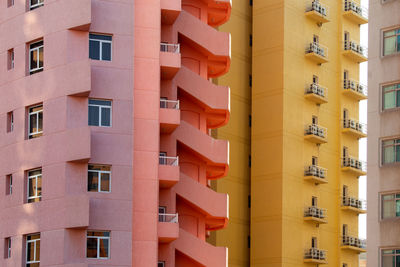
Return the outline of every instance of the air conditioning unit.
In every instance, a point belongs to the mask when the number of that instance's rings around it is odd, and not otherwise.
[[[317,92],[318,95],[322,96],[323,94],[323,89],[320,87],[318,87]]]
[[[352,158],[350,158],[349,161],[349,166],[351,167],[355,167],[356,165],[356,160]]]
[[[362,163],[361,162],[357,160],[356,163],[358,164],[356,165],[357,169],[362,169]]]
[[[314,83],[313,82],[310,86],[310,89],[312,93],[317,94],[318,94],[318,85]]]
[[[325,57],[325,52],[324,48],[319,48],[319,54],[324,57]]]
[[[318,170],[317,166],[312,165],[310,166],[309,166],[308,170],[308,174],[312,176],[317,176]]]
[[[320,5],[318,1],[313,1],[312,4],[312,10],[314,10],[318,11],[319,9],[319,7]]]
[[[364,86],[359,84],[357,88],[357,91],[361,93],[363,93],[364,89]]]
[[[348,124],[349,128],[356,129],[356,122],[353,120],[348,120],[349,124],[349,126]]]
[[[323,138],[325,138],[325,131],[323,129],[319,128],[318,129],[318,136],[319,136]]]
[[[320,13],[325,16],[327,15],[327,11],[325,7],[321,7],[321,12]]]
[[[357,51],[357,44],[353,42],[350,42],[350,46],[351,50],[356,51]]]
[[[356,85],[354,81],[349,81],[349,85],[351,89],[355,89],[356,87]]]
[[[326,171],[323,169],[319,169],[319,177],[321,178],[325,178],[326,176]]]

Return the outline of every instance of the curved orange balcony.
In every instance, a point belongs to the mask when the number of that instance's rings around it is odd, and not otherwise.
[[[230,0],[208,0],[208,24],[213,27],[216,27],[221,25],[225,23],[229,20],[231,13],[232,5],[232,1]]]
[[[203,54],[208,57],[208,78],[213,78],[218,77],[228,72],[230,65],[231,58],[230,51],[230,34],[228,33],[220,32],[191,15],[187,11],[182,11],[179,16],[174,25],[179,35],[180,43],[190,45]]]
[[[174,137],[181,143],[198,156],[203,159],[207,162],[207,179],[217,179],[226,176],[228,171],[229,165],[229,145],[228,141],[224,140],[217,140],[206,134],[200,131],[185,121],[181,121],[180,125],[173,133]]]
[[[230,116],[230,88],[225,86],[220,86],[216,85],[193,72],[186,67],[182,67],[176,75],[175,77],[175,81],[180,90],[180,92],[185,94],[201,107],[211,116],[207,116],[207,128],[216,128],[221,127],[227,124]]]
[[[229,215],[229,200],[227,194],[218,193],[211,189],[199,183],[188,176],[182,173],[180,175],[180,181],[174,188],[177,194],[178,195],[189,202],[194,206],[202,213],[206,215],[206,224],[207,230],[217,230],[225,228],[227,226]]]

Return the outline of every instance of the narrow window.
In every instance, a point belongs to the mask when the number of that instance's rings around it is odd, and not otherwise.
[[[312,237],[311,243],[311,247],[313,248],[317,248],[317,238],[316,237]]]
[[[249,36],[249,46],[252,47],[253,40],[251,39],[253,39],[251,33]]]
[[[162,165],[167,165],[167,152],[159,152],[159,164]]]
[[[347,197],[348,195],[348,186],[344,185],[343,186],[343,190],[342,194],[343,192],[343,197]]]
[[[32,43],[30,44],[29,45],[29,71],[30,75],[43,71],[43,65],[44,49],[44,45],[43,40]]]
[[[313,76],[313,82],[314,84],[318,84],[319,83],[319,79],[318,76],[314,75]]]
[[[347,70],[344,70],[343,75],[344,80],[347,81],[349,78],[349,74]]]
[[[112,103],[110,100],[90,99],[89,100],[89,105],[88,110],[89,114],[88,119],[89,117],[89,122],[88,122],[90,126],[111,127],[112,123]]]
[[[249,86],[252,87],[252,75],[249,75]]]
[[[400,52],[400,28],[396,28],[398,29],[395,29],[383,32],[383,54],[384,56],[393,54],[398,53]]]
[[[158,267],[165,267],[165,261],[158,261]]]
[[[29,128],[28,134],[28,138],[30,139],[39,137],[43,135],[43,106],[42,104],[34,106],[28,108],[28,118],[29,116],[28,123],[28,130]]]
[[[346,121],[348,118],[348,111],[349,110],[345,109],[343,111],[343,119]]]
[[[252,125],[252,115],[249,115],[248,119],[249,117],[249,126],[251,129]]]
[[[29,9],[32,10],[44,5],[44,0],[29,0]]]
[[[166,97],[160,97],[160,108],[168,108],[168,103],[167,105],[168,98]]]
[[[4,248],[5,248],[4,258],[7,259],[11,258],[11,237],[7,237],[9,238],[5,238]]]
[[[349,50],[351,49],[350,44],[349,36],[349,32],[344,32],[344,48],[345,50]]]
[[[318,157],[313,156],[312,159],[312,165],[314,166],[318,166]]]
[[[342,228],[343,234],[343,236],[348,236],[348,225],[347,224],[343,224]]]
[[[7,7],[10,7],[14,6],[14,0],[7,0]]]
[[[312,123],[313,125],[317,125],[318,123],[318,117],[316,116],[312,116]]]
[[[111,167],[106,165],[89,165],[88,168],[88,191],[91,192],[111,192]]]
[[[27,184],[27,201],[28,203],[37,202],[41,201],[42,189],[42,169],[38,169],[34,170],[28,171]]]
[[[36,267],[40,266],[40,233],[36,233],[36,234],[27,235],[26,238],[26,267]]]
[[[10,49],[11,50],[8,50],[7,57],[8,65],[7,63],[8,67],[7,65],[8,70],[10,70],[14,69],[14,49]]]
[[[89,33],[89,58],[91,59],[105,61],[111,61],[112,59],[112,36],[108,35],[103,35]]]
[[[13,179],[12,174],[10,174],[6,176],[6,195],[11,195],[12,193]]]
[[[317,197],[313,196],[312,199],[312,207],[317,207],[318,206]]]
[[[166,220],[166,207],[164,206],[159,206],[159,222],[165,222]]]
[[[313,35],[313,42],[316,44],[320,43],[319,42],[319,37],[317,35]]]
[[[348,157],[348,147],[345,147],[344,145],[343,150],[343,157],[346,158]]]
[[[110,248],[110,232],[108,231],[87,231],[87,258],[103,259],[107,259],[109,258]]]
[[[12,111],[7,113],[7,125],[6,129],[8,133],[12,132],[14,128],[14,116]]]

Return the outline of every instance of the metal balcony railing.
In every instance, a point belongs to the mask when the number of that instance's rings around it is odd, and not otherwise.
[[[345,119],[347,120],[343,120],[343,128],[348,129],[352,129],[357,131],[363,134],[367,134],[367,125],[363,123],[358,122],[357,120],[351,119]]]
[[[362,249],[366,249],[366,240],[351,236],[348,234],[342,236],[341,245],[344,246],[349,246]]]
[[[314,83],[313,83],[308,87],[306,89],[306,94],[314,94],[324,98],[327,98],[328,94],[328,90],[324,87],[318,84]]]
[[[325,209],[320,208],[312,206],[308,207],[306,207],[304,213],[304,217],[311,217],[321,219],[326,219],[327,217],[327,210]]]
[[[178,166],[179,164],[179,159],[178,155],[177,157],[159,156],[159,164],[162,165]]]
[[[159,222],[166,222],[173,223],[177,223],[179,222],[178,218],[178,214],[177,213],[175,214],[159,213]]]
[[[342,166],[345,167],[349,167],[357,169],[361,171],[366,172],[366,163],[355,158],[350,156],[348,156],[343,158],[342,159]]]
[[[174,100],[160,99],[160,108],[174,109],[179,110],[180,106],[180,104],[179,100]]]
[[[305,171],[305,176],[314,176],[323,179],[327,177],[327,169],[314,165],[309,165],[311,166],[306,166]]]
[[[345,42],[344,43],[344,50],[347,51],[353,51],[357,53],[366,58],[368,58],[368,49],[365,47],[353,41],[347,41]]]
[[[305,135],[312,135],[317,136],[323,138],[327,138],[327,129],[318,125],[314,124],[309,124],[311,125],[307,125],[305,129]]]
[[[328,17],[329,11],[328,7],[322,4],[317,0],[314,0],[307,6],[306,11],[307,12],[311,11],[315,11],[317,12],[321,15],[325,17]]]
[[[305,52],[306,54],[313,53],[314,53],[322,57],[327,58],[328,56],[328,48],[318,43],[314,42],[312,42],[306,47]]]
[[[368,96],[368,90],[367,86],[353,80],[349,79],[345,80],[343,82],[344,87],[342,87],[346,90],[351,90],[358,93],[362,94],[366,96]]]
[[[327,258],[327,252],[325,250],[321,250],[316,248],[309,248],[311,249],[307,249],[304,254],[304,259],[322,260],[325,261]]]
[[[359,5],[359,4],[352,0],[345,0],[344,3],[344,11],[352,11],[356,13],[358,15],[366,19],[368,19],[368,9]]]
[[[353,197],[343,196],[342,199],[342,206],[347,207],[351,207],[364,211],[366,211],[366,201],[358,199]]]
[[[179,53],[180,53],[180,44],[175,44],[161,43],[160,46],[160,51],[162,52]]]

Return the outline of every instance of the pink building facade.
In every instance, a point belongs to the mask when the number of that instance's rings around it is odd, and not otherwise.
[[[227,266],[227,248],[213,247],[205,241],[209,232],[226,227],[228,219],[228,196],[214,192],[209,186],[210,180],[224,177],[228,171],[229,159],[229,145],[226,141],[212,139],[210,130],[225,125],[230,118],[229,88],[214,85],[210,79],[227,73],[230,63],[230,35],[214,29],[229,19],[231,8],[230,0],[6,0],[0,3],[0,135],[0,252],[0,266],[11,267],[63,266],[67,267],[112,266],[164,267],[181,266]]]

